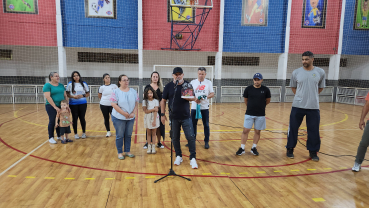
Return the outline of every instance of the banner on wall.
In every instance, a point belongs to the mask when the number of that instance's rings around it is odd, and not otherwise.
[[[86,17],[91,18],[107,18],[116,19],[116,0],[85,0],[85,9]]]
[[[246,26],[267,26],[268,14],[268,6],[269,0],[243,0],[242,11],[241,25]]]
[[[326,9],[327,1],[328,0],[304,0],[303,9],[302,24],[302,28],[325,28]]]
[[[356,0],[355,15],[355,20],[354,29],[357,30],[369,30],[369,27],[367,23],[368,16],[369,10],[369,0]]]
[[[171,22],[172,19],[171,19],[173,16],[173,21],[178,22],[190,22],[194,23],[195,21],[195,8],[187,7],[188,8],[182,7],[170,7],[170,1],[172,1],[172,4],[177,4],[190,5],[190,1],[184,0],[168,0],[167,18],[168,22]]]
[[[15,13],[34,14],[38,14],[38,4],[37,0],[3,0],[3,3],[4,13]]]

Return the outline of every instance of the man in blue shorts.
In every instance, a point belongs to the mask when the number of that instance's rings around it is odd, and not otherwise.
[[[235,155],[241,155],[245,153],[245,145],[248,138],[248,135],[251,129],[254,124],[254,130],[253,145],[251,149],[251,154],[258,156],[259,154],[256,148],[258,142],[260,138],[261,129],[263,131],[266,127],[265,111],[266,107],[270,102],[271,98],[271,94],[269,88],[260,84],[263,82],[263,77],[260,73],[256,73],[253,78],[254,85],[251,85],[246,88],[243,95],[245,104],[246,104],[247,108],[244,121],[244,128],[241,137],[241,146]]]

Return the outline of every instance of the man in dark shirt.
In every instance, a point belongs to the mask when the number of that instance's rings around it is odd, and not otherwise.
[[[245,104],[246,104],[247,108],[244,121],[244,129],[241,136],[241,146],[235,155],[241,155],[245,153],[245,145],[248,138],[248,135],[254,123],[254,132],[253,145],[251,149],[251,154],[258,156],[259,154],[256,148],[258,142],[260,138],[261,129],[262,130],[266,129],[265,111],[266,105],[270,103],[271,98],[271,94],[269,88],[265,86],[261,85],[263,78],[260,73],[256,73],[253,78],[254,85],[251,85],[246,88],[243,95]]]
[[[197,169],[198,167],[196,160],[196,151],[195,136],[192,121],[190,115],[190,108],[189,101],[194,101],[196,98],[182,98],[181,89],[182,91],[182,85],[187,82],[183,80],[184,75],[182,68],[176,67],[173,71],[173,82],[168,83],[165,87],[163,91],[162,100],[160,104],[162,109],[161,118],[162,123],[165,125],[165,120],[167,120],[165,113],[165,109],[167,100],[169,99],[168,105],[169,107],[173,106],[172,113],[170,116],[171,121],[172,137],[173,144],[176,154],[176,158],[174,164],[179,166],[183,162],[181,149],[180,142],[180,131],[182,126],[185,136],[188,141],[189,150],[190,154],[190,164],[192,168]],[[176,86],[177,81],[178,81],[178,85]]]

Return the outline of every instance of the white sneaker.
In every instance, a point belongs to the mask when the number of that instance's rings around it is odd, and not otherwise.
[[[76,139],[80,139],[79,135],[77,134],[75,134],[74,138]]]
[[[106,135],[106,137],[110,137],[111,136],[111,132],[109,130]]]
[[[53,137],[49,139],[49,142],[52,144],[57,144],[57,140],[56,142]]]
[[[356,162],[355,161],[354,167],[353,165],[352,171],[357,172],[359,172],[361,168],[361,164],[360,164]]]
[[[87,137],[85,133],[83,133],[81,137],[83,139],[85,139]]]
[[[156,154],[155,144],[152,144],[151,147],[151,152],[152,154]]]
[[[183,161],[182,157],[178,156],[177,156],[175,161],[174,164],[175,165],[179,165],[182,163],[180,162],[184,162]]]
[[[151,154],[151,149],[152,145],[150,144],[148,144],[147,149],[147,153],[150,154]]]
[[[192,158],[190,162],[190,166],[191,165],[193,169],[198,169],[198,166],[195,158]]]
[[[62,138],[61,137],[57,137],[57,140],[62,140]]]

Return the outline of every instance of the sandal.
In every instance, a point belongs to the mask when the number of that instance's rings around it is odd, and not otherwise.
[[[127,154],[127,152],[125,155],[131,158],[134,158],[136,156],[132,154]]]
[[[118,159],[123,160],[126,158],[124,156],[120,157],[118,155]]]

